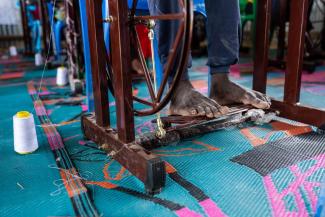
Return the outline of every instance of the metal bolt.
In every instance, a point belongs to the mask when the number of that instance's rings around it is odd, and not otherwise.
[[[152,20],[149,20],[148,24],[147,24],[149,29],[153,29],[154,28],[156,24],[154,20],[150,19]]]
[[[103,22],[108,23],[112,23],[113,21],[113,17],[111,16],[108,17],[103,20]]]

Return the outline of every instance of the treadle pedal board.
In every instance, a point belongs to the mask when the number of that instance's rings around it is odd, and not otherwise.
[[[163,123],[166,127],[167,128],[171,126],[172,124],[181,125],[186,125],[195,124],[208,121],[212,121],[226,119],[235,115],[241,114],[248,111],[248,110],[253,108],[251,106],[241,105],[234,106],[230,107],[229,106],[230,112],[217,118],[209,118],[205,116],[192,116],[194,117],[188,116],[181,116],[173,115],[161,118]],[[156,119],[151,122],[156,123]]]
[[[229,113],[218,118],[210,119],[203,117],[193,117],[171,116],[163,118],[163,122],[167,133],[166,134],[165,138],[161,139],[157,138],[153,132],[141,135],[136,139],[136,143],[148,150],[150,150],[173,143],[177,143],[182,140],[192,138],[196,136],[224,129],[228,127],[235,126],[242,123],[250,120],[251,116],[245,114],[249,111],[251,107],[245,106],[241,106],[237,107],[233,107]]]

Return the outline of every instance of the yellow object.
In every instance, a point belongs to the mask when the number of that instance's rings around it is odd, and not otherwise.
[[[17,114],[17,118],[26,118],[30,117],[30,113],[26,111],[19,111],[21,112],[17,112],[16,116]]]
[[[26,155],[34,153],[35,152],[15,152],[21,155]]]

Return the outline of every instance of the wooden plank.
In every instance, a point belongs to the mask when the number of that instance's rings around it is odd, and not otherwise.
[[[88,31],[91,56],[92,75],[93,87],[95,107],[96,121],[99,126],[105,127],[109,126],[110,122],[109,113],[108,88],[107,80],[106,75],[106,60],[105,56],[106,54],[105,50],[103,29],[102,20],[102,0],[87,0]]]
[[[40,17],[42,28],[42,38],[44,49],[45,54],[46,56],[49,49],[49,45],[50,47],[51,43],[50,39],[49,34],[51,34],[51,28],[49,27],[49,23],[48,18],[49,20],[47,13],[47,6],[45,1],[43,0],[39,0],[38,2],[40,10]]]
[[[81,122],[85,137],[99,144],[101,148],[108,153],[124,167],[128,170],[135,176],[144,183],[145,186],[148,193],[152,194],[159,193],[165,185],[165,177],[166,175],[164,162],[158,157],[146,150],[142,147],[134,142],[130,143],[125,143],[118,139],[117,133],[112,129],[105,128],[98,126],[95,122],[93,114],[87,116],[83,116]]]
[[[255,90],[264,93],[266,92],[267,76],[267,71],[269,55],[268,56],[269,48],[269,32],[270,28],[271,10],[271,0],[258,0],[257,3],[257,7],[256,30],[256,48],[254,60],[254,66],[253,89]]]
[[[290,21],[290,25],[288,43],[287,66],[285,83],[284,102],[294,104],[299,102],[300,95],[301,81],[301,76],[303,63],[305,40],[306,24],[307,20],[308,8],[308,0],[295,0],[291,2]]]
[[[314,126],[319,127],[325,127],[325,110],[322,110],[310,107],[298,105],[299,104],[294,104],[294,105],[279,101],[273,99],[272,104],[272,108],[276,110],[280,111],[280,116],[286,118]]]
[[[277,54],[277,60],[282,61],[283,61],[285,53],[286,46],[285,42],[286,34],[287,11],[288,7],[288,0],[280,0],[280,12],[279,16],[280,21],[279,26],[278,43]]]
[[[130,50],[130,32],[128,20],[128,4],[127,0],[109,0],[109,10],[113,20],[110,26],[111,57],[111,62],[114,75],[114,85],[116,104],[117,125],[118,135],[120,140],[127,143],[135,140],[134,125],[134,114],[133,107],[131,67],[130,65],[131,61]]]

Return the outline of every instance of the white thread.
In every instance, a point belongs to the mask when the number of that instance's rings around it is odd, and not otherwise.
[[[66,188],[65,185],[67,185],[70,183],[75,181],[76,180],[86,181],[93,177],[92,176],[94,174],[89,171],[84,171],[84,172],[80,170],[78,171],[79,175],[73,174],[69,172],[69,170],[61,168],[54,164],[52,164],[47,166],[51,169],[56,169],[60,171],[64,171],[64,173],[71,175],[71,177],[74,179],[70,179],[70,175],[69,177],[68,175],[66,180],[62,179],[58,179],[53,181],[53,185],[57,188],[56,190],[50,193],[50,196],[54,197],[66,192]]]
[[[67,68],[63,67],[59,67],[58,69],[57,67],[57,73],[56,82],[58,86],[64,86],[68,84],[68,72]]]
[[[37,97],[39,100],[39,94],[41,91],[42,86],[45,72],[46,68],[48,64],[48,61],[51,49],[51,44],[53,32],[54,15],[55,12],[56,0],[54,0],[53,4],[53,8],[52,13],[53,14],[52,19],[50,23],[50,36],[49,41],[48,48],[47,52],[43,69],[42,73],[41,78],[37,92]],[[35,108],[34,106],[33,112],[35,112]]]
[[[18,55],[17,48],[14,46],[10,46],[9,50],[10,56],[14,57]]]
[[[24,190],[24,187],[18,182],[17,181],[17,186],[19,186],[21,190]]]
[[[43,58],[41,54],[42,53],[36,53],[35,56],[35,65],[37,66],[39,66],[43,65]]]
[[[18,112],[13,118],[14,141],[14,149],[17,153],[22,154],[26,154],[31,153],[37,150],[38,148],[38,144],[35,125],[34,120],[34,118],[32,114],[28,113],[28,116],[23,117],[19,117]]]

